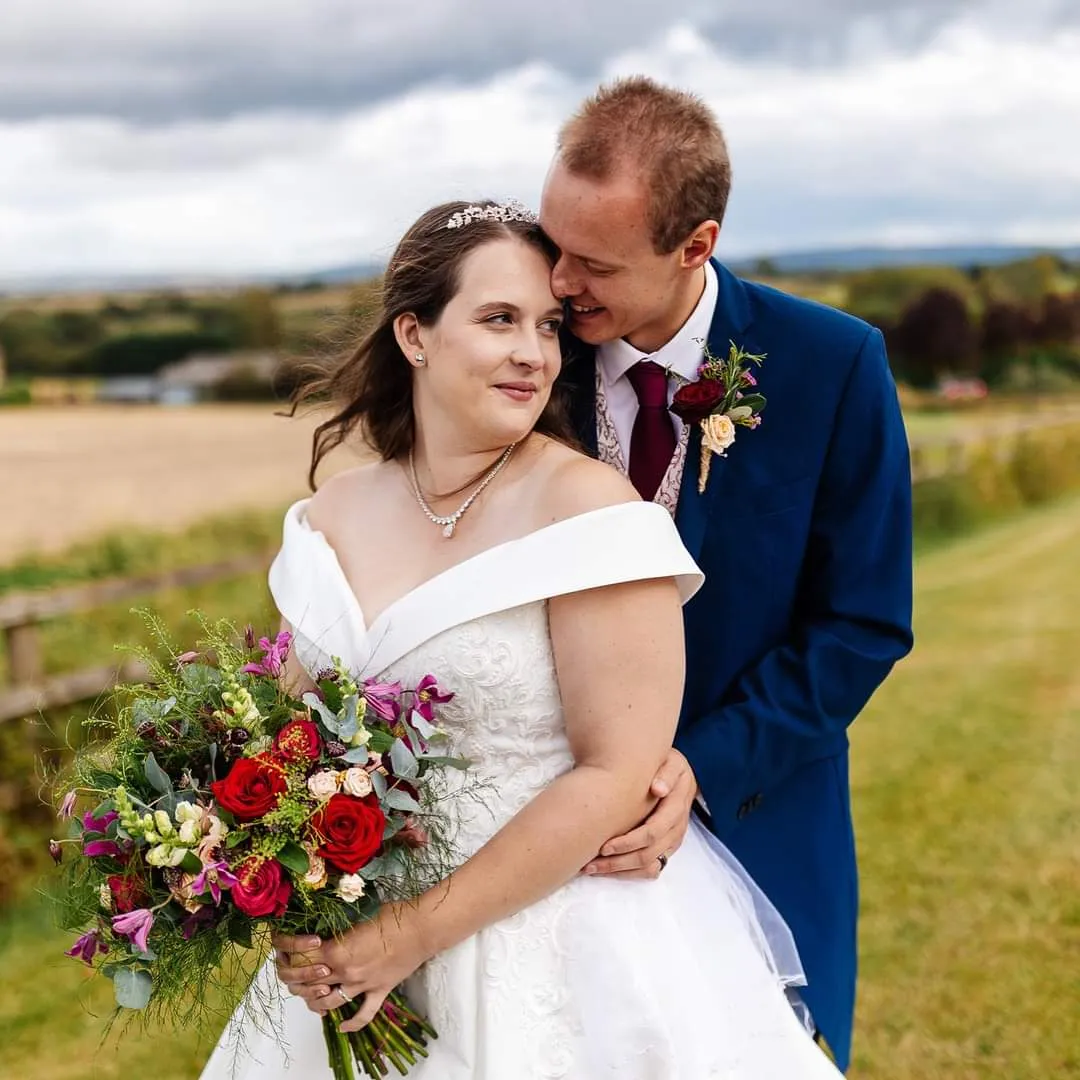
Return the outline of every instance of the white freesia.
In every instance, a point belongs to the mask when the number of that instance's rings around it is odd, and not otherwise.
[[[179,830],[179,839],[184,845],[193,846],[198,842],[201,836],[201,822],[194,820],[187,820],[182,823]]]
[[[348,874],[342,876],[338,884],[337,895],[347,902],[354,902],[362,898],[365,892],[365,880],[358,874]]]
[[[112,910],[113,902],[113,898],[111,889],[108,883],[102,883],[99,888],[99,896],[100,906],[107,912]]]
[[[342,783],[343,790],[353,796],[362,798],[370,794],[373,788],[369,774],[365,769],[358,767],[351,767],[345,772]]]
[[[187,849],[183,847],[174,847],[168,844],[159,844],[149,850],[146,856],[146,860],[150,865],[160,867],[177,867],[187,854]]]

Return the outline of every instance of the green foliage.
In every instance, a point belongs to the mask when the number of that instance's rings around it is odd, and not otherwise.
[[[987,522],[1014,514],[1018,511],[1080,490],[1080,425],[1048,426],[1023,432],[1012,441],[1001,444],[989,443],[969,452],[961,470],[919,481],[913,488],[914,527],[917,538],[924,541],[966,533]]]
[[[930,266],[884,268],[853,273],[848,279],[847,310],[875,324],[894,322],[903,310],[932,288],[943,288],[960,296],[969,309],[977,308],[978,292],[969,277],[957,268]]]
[[[153,374],[165,366],[200,352],[221,352],[229,349],[230,341],[224,336],[194,331],[176,331],[163,333],[133,333],[106,341],[90,351],[81,362],[81,370],[87,373],[106,375],[144,375]]]

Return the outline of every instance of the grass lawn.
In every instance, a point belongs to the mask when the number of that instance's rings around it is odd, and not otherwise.
[[[917,646],[853,729],[853,783],[863,883],[862,962],[853,1077],[859,1080],[1066,1080],[1080,1077],[1080,1038],[1075,1031],[1080,988],[1080,577],[1080,500],[1073,499],[920,555],[917,568]],[[15,1080],[116,1080],[150,1076],[157,1080],[193,1080],[209,1048],[190,1035],[112,1037],[99,1049],[110,989],[87,982],[80,965],[60,955],[69,942],[52,930],[40,905],[32,902],[0,915],[0,1078]],[[239,611],[240,595],[216,597]],[[53,641],[58,653],[70,653],[74,642]],[[265,601],[261,594],[247,591],[253,609]]]

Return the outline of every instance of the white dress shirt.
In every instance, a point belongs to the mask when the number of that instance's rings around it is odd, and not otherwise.
[[[718,278],[711,263],[705,263],[705,288],[695,309],[673,338],[654,353],[648,354],[640,351],[623,339],[602,343],[597,350],[598,363],[608,410],[619,440],[625,463],[628,459],[632,431],[638,410],[638,399],[627,374],[633,365],[644,360],[650,360],[675,373],[688,382],[696,381],[703,356],[702,342],[707,341],[718,298]],[[669,405],[679,385],[677,380],[668,378],[668,399]],[[672,413],[676,441],[682,435],[682,421]]]

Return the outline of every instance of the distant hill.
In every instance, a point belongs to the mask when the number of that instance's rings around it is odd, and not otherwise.
[[[794,252],[727,260],[733,268],[743,270],[751,269],[766,261],[782,273],[794,274],[818,271],[851,271],[877,268],[923,265],[951,265],[963,267],[978,265],[996,265],[1026,259],[1042,253],[1051,253],[1071,261],[1080,261],[1080,246],[1066,247],[1052,247],[997,245],[972,245],[966,246],[914,247],[865,247]]]
[[[1041,253],[1052,253],[1072,262],[1080,262],[1080,246],[1060,247],[1040,247],[1032,245],[971,245],[930,247],[895,247],[873,246],[819,250],[727,258],[725,262],[737,271],[754,271],[766,262],[779,273],[790,274],[827,271],[842,272],[884,267],[898,267],[920,265],[995,265],[1025,259]],[[241,274],[224,274],[209,272],[199,275],[187,273],[121,274],[75,273],[0,279],[0,295],[36,294],[66,292],[117,292],[175,288],[235,288],[247,285],[294,285],[314,284],[333,285],[368,279],[382,273],[385,264],[374,260],[306,271]]]

